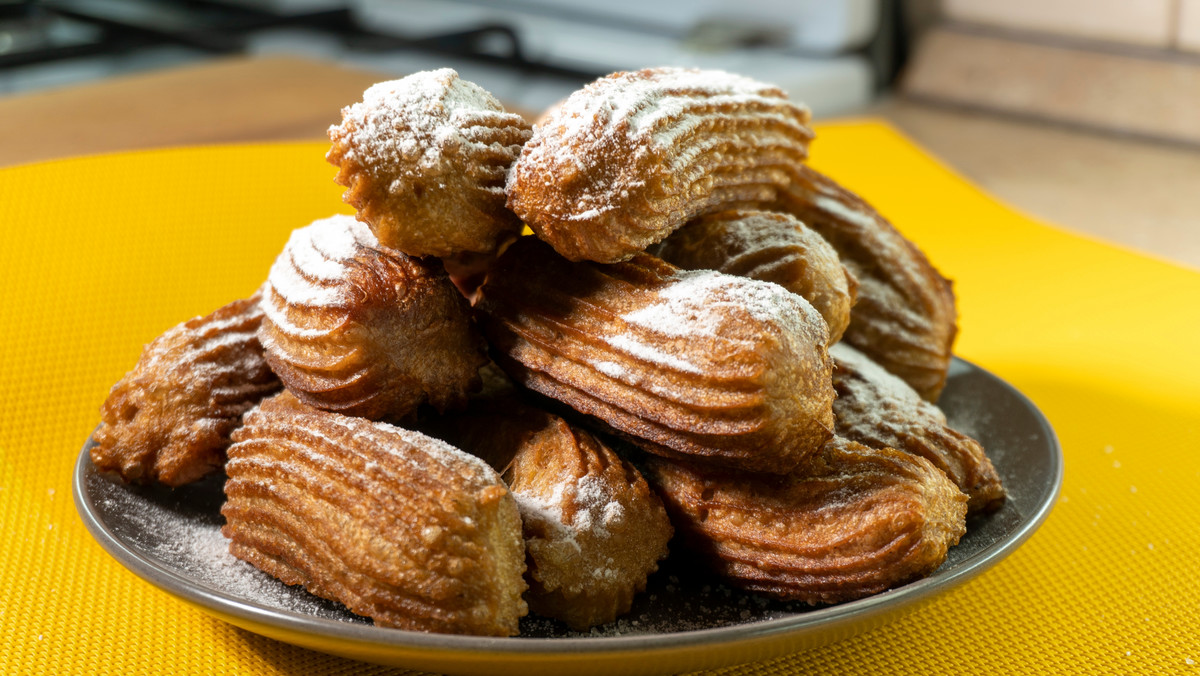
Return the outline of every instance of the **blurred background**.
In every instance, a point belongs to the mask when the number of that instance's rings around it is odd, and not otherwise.
[[[193,62],[223,55],[301,55],[397,75],[447,65],[487,87],[513,107],[540,111],[584,83],[609,72],[665,64],[726,68],[780,84],[824,115],[860,109],[891,83],[907,51],[905,22],[899,3],[881,0],[709,0],[685,1],[608,0],[596,4],[567,0],[82,0],[0,1],[6,12],[0,35],[0,64],[5,67],[0,90],[11,93]]]
[[[1195,267],[1200,263],[1200,0],[657,0],[605,0],[591,3],[549,0],[0,0],[0,166],[87,153],[182,144],[316,138],[373,81],[448,65],[491,91],[510,107],[533,115],[598,75],[656,64],[726,69],[778,84],[822,118],[871,115],[888,121],[970,179],[1009,203],[1044,219]]]

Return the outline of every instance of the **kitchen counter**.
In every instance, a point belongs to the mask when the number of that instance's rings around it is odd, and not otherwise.
[[[891,99],[876,105],[869,113],[883,118],[967,178],[1014,207],[1077,232],[1120,243],[1168,260],[1200,269],[1200,204],[1195,187],[1200,184],[1200,151],[1096,134],[1051,125]],[[0,166],[114,151],[189,145],[322,138],[342,107],[358,100],[366,86],[391,76],[297,57],[224,59],[51,91],[0,98]]]

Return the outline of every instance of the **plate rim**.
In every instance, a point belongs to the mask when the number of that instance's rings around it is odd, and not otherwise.
[[[810,630],[852,622],[864,622],[901,609],[912,609],[936,593],[948,591],[986,572],[1027,541],[1047,519],[1061,492],[1065,468],[1061,444],[1044,413],[1024,394],[1003,379],[973,363],[955,356],[951,367],[980,372],[1005,389],[1030,412],[1045,438],[1052,470],[1032,514],[1025,516],[1013,534],[989,545],[965,559],[953,570],[941,576],[930,576],[869,597],[793,615],[710,628],[663,633],[618,636],[544,637],[494,637],[429,633],[348,622],[265,606],[195,582],[130,546],[107,526],[86,487],[88,475],[96,472],[90,458],[91,434],[85,442],[73,470],[72,491],[76,510],[93,539],[116,561],[146,582],[224,619],[229,616],[251,623],[324,640],[333,640],[392,651],[506,656],[512,658],[548,657],[570,653],[573,658],[609,657],[632,652],[644,654],[673,651],[702,645],[708,649],[786,636],[801,636]]]

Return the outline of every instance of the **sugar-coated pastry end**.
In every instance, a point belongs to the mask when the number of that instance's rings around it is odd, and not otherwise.
[[[464,405],[468,393],[479,386],[478,368],[486,362],[483,342],[471,320],[469,307],[437,260],[414,258],[381,245],[365,226],[346,215],[337,215],[296,230],[270,270],[262,303],[266,315],[259,332],[268,362],[290,391],[305,403],[322,409],[379,420],[399,420],[411,414],[425,402],[440,410]]]
[[[489,253],[521,230],[521,221],[505,207],[504,187],[509,170],[532,128],[520,115],[508,112],[491,94],[447,69],[419,72],[401,79],[378,83],[365,91],[362,101],[342,110],[343,120],[328,130],[332,145],[325,159],[339,168],[335,181],[347,188],[343,200],[357,209],[357,217],[369,226],[382,244],[412,256],[448,256],[464,252]]]

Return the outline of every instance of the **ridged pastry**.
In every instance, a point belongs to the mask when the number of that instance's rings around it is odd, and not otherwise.
[[[572,94],[539,124],[514,165],[507,186],[508,206],[563,256],[573,261],[588,260],[610,263],[627,259],[698,215],[737,202],[771,201],[788,175],[786,167],[804,161],[812,135],[808,108],[789,101],[778,87],[724,72],[669,68],[656,68],[611,74]]]
[[[526,577],[530,587],[525,596],[533,613],[563,621],[578,632],[608,622],[629,611],[635,595],[645,589],[648,575],[657,570],[657,562],[666,556],[673,531],[659,497],[652,492],[638,470],[620,458],[592,434],[567,424],[563,419],[517,402],[512,396],[474,401],[465,413],[447,416],[435,422],[441,438],[480,456],[500,471],[517,501],[522,515],[528,567]]]
[[[793,214],[827,240],[837,251],[841,260],[859,281],[858,295],[844,339],[910,385],[926,400],[935,402],[944,385],[957,329],[955,301],[950,282],[937,273],[924,254],[866,202],[808,166],[797,165],[787,187],[772,206]]]
[[[518,632],[518,619],[527,612],[523,594],[524,550],[518,506],[498,475],[481,460],[433,438],[386,424],[313,409],[286,391],[251,410],[228,452],[224,534],[231,540],[229,552],[287,583],[303,585],[310,593],[337,601],[382,626],[429,632],[508,636]]]
[[[667,544],[674,532],[659,498],[652,493],[641,474],[588,432],[571,426],[559,417],[546,415],[544,425],[524,440],[504,475],[521,507],[529,566],[529,605],[535,613],[561,620],[577,631],[608,622],[629,611],[635,595],[645,589],[647,577],[658,569],[657,562],[668,555]]]
[[[739,587],[779,599],[817,603],[836,603],[860,598],[892,588],[933,572],[945,559],[947,551],[965,532],[966,497],[927,460],[891,449],[872,449],[836,436],[805,465],[786,477],[721,473],[694,466],[650,457],[647,476],[662,496],[675,526],[691,549],[701,555],[713,569]]]
[[[242,415],[266,396],[280,389],[281,384],[266,364],[256,333],[263,316],[258,292],[250,298],[235,301],[206,316],[194,318],[168,330],[145,347],[135,368],[113,386],[101,409],[102,422],[93,435],[92,461],[99,470],[117,472],[126,482],[159,482],[174,487],[197,480],[223,464],[232,431],[241,424]]]
[[[709,270],[776,283],[808,300],[829,325],[829,344],[837,343],[848,325],[857,290],[857,280],[841,263],[836,252],[822,237],[789,214],[751,210],[727,210],[699,217],[675,232],[650,251],[672,264],[688,270]]]
[[[834,361],[833,383],[838,395],[833,405],[837,434],[874,448],[890,447],[926,458],[947,475],[969,497],[968,508],[971,512],[995,510],[1004,502],[1005,494],[1000,478],[978,441],[948,427],[945,415],[938,407],[924,400],[905,383],[847,344],[843,343],[829,349]]]
[[[777,285],[708,271],[683,271],[645,254],[620,264],[569,263],[536,238],[524,237],[506,251],[488,277],[476,306],[498,362],[517,382],[605,422],[648,451],[672,457],[697,458],[751,471],[788,472],[832,435],[831,363],[826,352],[827,328],[817,312],[805,300]]]
[[[723,73],[666,68],[613,74],[573,94],[540,125],[513,167],[508,184],[508,204],[541,237],[569,260],[620,261],[660,240],[697,215],[732,208],[760,208],[791,213],[830,242],[861,285],[846,339],[914,387],[925,398],[934,402],[944,384],[957,324],[951,286],[916,248],[864,201],[803,164],[810,138],[807,109],[786,101],[779,89]]]
[[[348,188],[343,199],[358,210],[358,217],[369,225],[383,244],[413,256],[446,256],[463,251],[489,253],[503,240],[520,234],[521,221],[504,207],[504,187],[508,172],[532,128],[520,115],[507,112],[493,96],[475,84],[459,78],[453,69],[418,72],[402,79],[379,83],[367,89],[361,102],[342,109],[343,122],[328,129],[332,144],[326,160],[340,168],[335,181]]]
[[[366,226],[342,214],[294,231],[270,272],[262,305],[266,314],[259,333],[269,364],[288,388],[304,403],[328,410],[375,419],[398,420],[426,401],[440,410],[464,404],[468,393],[479,386],[478,369],[486,360],[482,339],[471,322],[469,307],[435,259],[416,259],[380,245]]]

